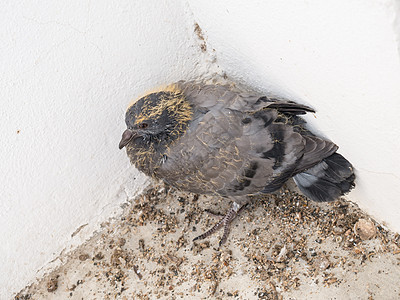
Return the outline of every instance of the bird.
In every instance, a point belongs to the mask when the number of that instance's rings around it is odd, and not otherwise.
[[[139,98],[128,107],[125,117],[127,129],[123,132],[119,148],[125,148],[130,161],[138,170],[179,190],[200,194],[216,195],[232,202],[230,210],[211,228],[193,240],[204,239],[223,227],[223,234],[219,242],[220,246],[227,241],[230,230],[230,225],[242,208],[248,204],[250,196],[271,193],[280,189],[286,181],[292,178],[302,193],[311,200],[319,202],[334,201],[354,188],[355,174],[352,164],[337,152],[338,146],[329,140],[314,134],[307,128],[306,121],[300,116],[309,113],[315,113],[314,108],[275,96],[268,96],[234,84],[212,84],[194,81],[179,81],[154,90]]]

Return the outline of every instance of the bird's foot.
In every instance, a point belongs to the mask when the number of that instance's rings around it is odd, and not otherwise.
[[[223,235],[219,243],[219,247],[220,246],[226,242],[230,231],[230,226],[231,222],[235,219],[238,213],[244,206],[239,204],[235,202],[233,202],[231,207],[226,214],[222,217],[220,221],[207,231],[193,239],[193,241],[203,239],[210,236],[223,226],[224,230]],[[211,213],[211,214],[216,215],[215,213]]]

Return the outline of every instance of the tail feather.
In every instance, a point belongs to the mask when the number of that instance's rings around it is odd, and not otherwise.
[[[347,193],[355,186],[354,181],[355,179],[354,170],[351,164],[342,155],[335,153],[324,159],[316,165],[294,176],[295,182],[304,195],[315,201],[321,202],[332,201]]]

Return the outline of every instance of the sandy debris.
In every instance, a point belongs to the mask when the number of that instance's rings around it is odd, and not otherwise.
[[[313,203],[297,193],[286,188],[273,195],[254,196],[253,200],[234,222],[228,242],[218,250],[218,243],[221,231],[208,239],[192,242],[192,239],[213,225],[216,220],[204,210],[225,212],[231,204],[225,199],[178,192],[161,184],[156,184],[138,198],[132,201],[120,218],[103,225],[103,230],[86,243],[64,258],[65,264],[18,294],[15,299],[200,299],[204,298],[227,299],[328,299],[400,299],[400,237],[372,220],[351,203],[341,200],[331,203]]]

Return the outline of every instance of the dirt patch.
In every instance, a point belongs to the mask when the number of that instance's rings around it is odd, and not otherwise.
[[[332,203],[315,203],[286,188],[273,195],[255,196],[253,200],[234,222],[228,242],[218,250],[218,244],[221,232],[205,240],[192,242],[193,238],[212,226],[217,221],[204,210],[224,212],[230,207],[229,201],[219,198],[182,193],[159,184],[153,186],[145,193],[131,202],[119,219],[104,225],[102,230],[86,243],[64,258],[65,264],[18,294],[15,299],[201,299],[209,298],[218,299],[400,299],[400,237],[375,222],[351,203],[343,200]]]
[[[206,52],[207,50],[207,46],[205,38],[202,30],[198,23],[195,23],[194,26],[194,31],[197,36],[201,42],[200,47],[200,48],[202,52]]]

